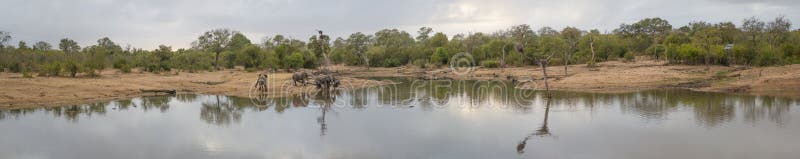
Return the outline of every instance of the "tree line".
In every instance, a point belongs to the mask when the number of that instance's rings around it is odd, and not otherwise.
[[[61,39],[56,47],[42,40],[31,45],[21,40],[14,46],[10,32],[0,31],[0,70],[21,73],[31,77],[35,72],[40,76],[97,76],[99,70],[110,68],[118,69],[122,72],[130,72],[134,67],[149,72],[184,71],[188,72],[211,71],[242,66],[247,70],[313,68],[329,64],[340,64],[373,67],[394,67],[408,65],[426,68],[446,65],[455,60],[450,58],[459,53],[466,53],[479,65],[485,67],[507,67],[536,65],[538,60],[547,59],[551,65],[586,64],[593,67],[596,62],[612,60],[634,61],[638,55],[666,61],[672,64],[742,66],[768,66],[800,63],[800,30],[791,30],[791,22],[781,15],[768,22],[754,17],[744,19],[739,26],[732,22],[712,23],[697,21],[676,28],[666,20],[659,18],[647,18],[631,24],[624,24],[610,32],[601,33],[598,29],[584,30],[574,27],[568,27],[558,30],[546,26],[535,30],[526,24],[517,25],[491,33],[478,32],[448,36],[429,27],[421,27],[415,36],[408,32],[396,29],[384,29],[371,34],[357,32],[345,37],[332,38],[321,31],[305,40],[278,35],[264,37],[260,43],[253,42],[240,32],[228,29],[216,29],[205,32],[194,41],[191,48],[174,49],[163,44],[152,50],[145,50],[128,46],[124,48],[106,37],[97,40],[96,44],[82,48],[76,41],[67,38]]]

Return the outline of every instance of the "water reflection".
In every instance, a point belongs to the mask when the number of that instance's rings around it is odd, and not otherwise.
[[[512,89],[514,85],[500,81],[425,81],[418,83],[405,82],[401,84],[352,90],[343,89],[324,93],[298,94],[281,98],[253,99],[215,95],[194,95],[156,96],[70,106],[0,110],[0,158],[285,158],[289,157],[306,158],[658,158],[729,158],[734,155],[746,158],[790,158],[800,155],[795,149],[800,141],[792,136],[800,131],[798,118],[797,99],[763,96],[752,96],[672,90],[665,90],[612,94],[564,92],[553,92],[554,98],[546,100],[541,92]],[[655,157],[651,150],[659,150]]]
[[[477,109],[497,109],[510,110],[524,113],[531,111],[532,106],[542,102],[540,92],[511,89],[514,85],[495,81],[427,81],[419,83],[404,82],[402,84],[353,90],[340,90],[329,93],[298,94],[287,97],[267,99],[262,103],[254,104],[254,100],[245,98],[216,95],[201,95],[185,94],[174,96],[155,96],[80,105],[57,107],[13,109],[0,110],[0,120],[15,118],[39,111],[47,112],[55,117],[64,118],[76,123],[81,116],[105,115],[108,111],[107,106],[116,111],[124,111],[138,108],[144,111],[155,110],[166,112],[170,110],[170,102],[187,103],[200,102],[200,119],[212,125],[227,125],[237,123],[248,110],[256,112],[270,110],[280,113],[293,108],[314,106],[320,108],[321,114],[319,119],[322,135],[326,129],[325,116],[329,111],[339,108],[354,109],[363,109],[367,107],[394,109],[407,109],[417,107],[424,111],[429,111],[451,107]],[[791,106],[797,104],[798,99],[766,96],[754,96],[675,90],[657,90],[632,93],[609,94],[595,93],[554,92],[555,97],[547,102],[558,107],[560,111],[571,112],[587,110],[591,112],[599,107],[617,107],[624,113],[633,115],[644,122],[659,122],[670,119],[670,115],[676,112],[690,110],[696,123],[704,127],[712,128],[721,126],[736,119],[737,114],[745,123],[754,124],[765,119],[782,126],[788,119]],[[525,97],[519,97],[521,93],[532,94]]]
[[[517,153],[522,154],[524,153],[525,147],[527,143],[532,137],[536,136],[541,137],[550,136],[552,135],[548,126],[548,121],[550,109],[550,100],[547,100],[545,106],[544,118],[542,123],[540,127],[532,133],[527,136],[520,141],[518,145],[517,143],[516,149]]]

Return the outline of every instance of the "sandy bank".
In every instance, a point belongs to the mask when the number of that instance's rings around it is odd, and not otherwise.
[[[713,66],[707,72],[704,66],[668,65],[663,61],[651,61],[641,60],[636,62],[628,63],[614,61],[599,63],[599,67],[589,68],[584,65],[570,65],[566,75],[563,66],[552,66],[547,68],[551,89],[590,92],[627,92],[651,89],[668,88],[685,88],[699,91],[732,92],[749,94],[800,97],[800,65],[743,69],[735,67]],[[259,72],[247,72],[231,70],[197,73],[169,73],[165,74],[137,73],[122,74],[114,70],[105,70],[99,78],[80,78],[48,77],[22,78],[22,74],[0,73],[0,107],[28,107],[73,104],[143,96],[142,89],[170,89],[185,93],[216,94],[248,97]],[[507,68],[476,68],[468,73],[457,73],[446,67],[433,69],[424,69],[413,67],[383,68],[370,68],[346,66],[334,66],[330,68],[339,73],[344,89],[351,89],[379,85],[388,83],[366,79],[366,77],[432,77],[450,79],[479,80],[506,80],[510,77],[519,81],[518,88],[529,89],[544,89],[541,68],[532,66]],[[272,97],[315,90],[312,86],[291,86],[290,81],[291,73],[270,73],[269,91],[267,95]]]

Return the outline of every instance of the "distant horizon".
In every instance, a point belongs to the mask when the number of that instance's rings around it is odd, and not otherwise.
[[[0,15],[4,21],[0,26],[0,31],[10,32],[13,39],[8,43],[14,45],[21,40],[31,44],[42,40],[56,46],[61,38],[71,38],[84,47],[96,44],[97,39],[108,37],[122,47],[128,46],[151,50],[162,44],[177,48],[190,48],[193,41],[204,32],[212,29],[223,28],[239,31],[255,43],[260,43],[265,36],[281,35],[305,41],[318,30],[322,30],[332,37],[344,37],[356,32],[371,34],[382,29],[400,29],[416,37],[419,27],[432,27],[434,32],[443,32],[450,38],[458,33],[480,32],[491,33],[521,24],[529,24],[534,30],[547,26],[559,30],[569,25],[584,30],[598,29],[602,32],[610,32],[624,23],[629,24],[645,18],[658,17],[669,21],[675,29],[694,21],[703,21],[711,23],[732,22],[738,27],[744,18],[755,17],[767,22],[781,15],[793,22],[800,22],[800,2],[784,0],[773,0],[753,2],[737,0],[709,0],[693,1],[689,0],[645,2],[633,1],[614,2],[598,1],[542,2],[508,1],[498,3],[490,1],[470,0],[378,2],[357,0],[345,2],[270,1],[254,1],[246,0],[230,2],[200,1],[126,1],[114,0],[91,2],[35,1],[11,0],[0,7],[8,13],[21,13]],[[791,30],[799,28],[795,24]]]

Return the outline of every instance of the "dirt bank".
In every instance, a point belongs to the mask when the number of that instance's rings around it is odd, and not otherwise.
[[[114,70],[103,71],[101,77],[93,78],[40,77],[32,78],[22,78],[22,74],[0,73],[0,107],[27,107],[64,105],[135,97],[150,94],[140,90],[175,90],[181,93],[218,94],[245,97],[249,96],[252,87],[258,76],[259,72],[247,72],[232,70],[198,73],[169,73],[165,74],[137,73],[121,74]],[[272,97],[315,90],[314,86],[310,85],[304,86],[291,86],[291,73],[270,73],[267,95]],[[384,82],[348,77],[340,77],[343,89],[364,87],[385,84]]]
[[[598,67],[590,68],[583,64],[567,66],[567,74],[564,73],[564,66],[551,66],[547,68],[551,89],[588,92],[628,92],[652,89],[667,88],[683,88],[699,91],[726,92],[761,95],[800,97],[800,65],[794,65],[771,67],[760,67],[746,69],[740,66],[735,67],[713,66],[707,71],[705,66],[669,65],[665,61],[645,60],[640,60],[636,62],[626,62],[612,61],[599,63]],[[403,76],[408,77],[421,77],[437,79],[471,79],[490,80],[494,79],[507,80],[509,76],[521,82],[518,88],[529,89],[543,89],[544,85],[542,72],[541,68],[533,66],[505,68],[475,68],[471,73],[465,74],[454,73],[450,68],[424,69],[408,67],[392,68],[372,68],[368,70],[361,67],[350,67],[340,66],[336,69],[352,72],[351,76],[358,77],[380,76],[389,77]]]
[[[800,65],[744,69],[739,67],[712,66],[709,72],[703,66],[668,65],[663,61],[653,61],[641,60],[636,62],[628,63],[614,61],[599,63],[599,67],[589,68],[584,65],[570,65],[566,75],[563,66],[552,66],[547,68],[551,89],[593,92],[625,92],[663,88],[685,88],[699,91],[730,92],[750,94],[800,97]],[[137,73],[121,74],[114,70],[107,70],[98,78],[76,78],[50,77],[22,78],[22,74],[0,73],[0,107],[28,107],[82,103],[135,97],[143,95],[141,89],[160,89],[175,90],[186,93],[217,94],[248,97],[258,73],[232,70],[198,73],[169,73],[165,74]],[[470,73],[454,72],[448,68],[424,69],[413,67],[383,68],[370,68],[346,66],[333,66],[329,69],[339,73],[344,88],[356,88],[387,84],[383,82],[365,79],[364,77],[406,77],[436,79],[449,79],[506,80],[510,77],[520,82],[519,88],[528,89],[544,89],[541,68],[532,66],[507,68],[475,68]],[[290,86],[290,73],[271,73],[268,96],[277,96],[314,90],[313,86]]]

